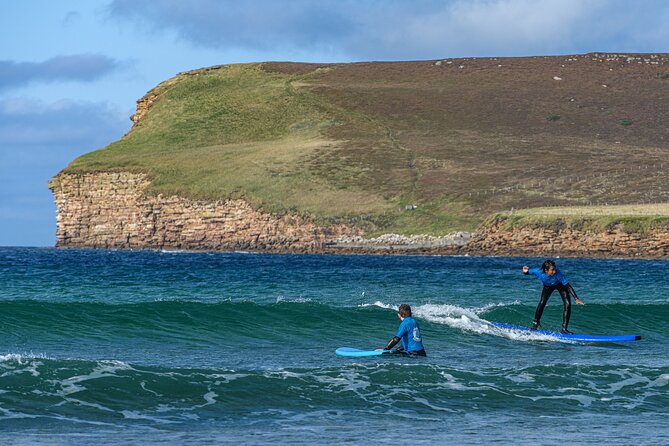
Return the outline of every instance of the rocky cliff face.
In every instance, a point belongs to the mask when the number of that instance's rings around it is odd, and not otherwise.
[[[227,200],[209,203],[176,197],[153,196],[144,193],[150,182],[146,175],[127,173],[100,173],[70,174],[60,173],[49,185],[54,194],[57,207],[57,247],[138,248],[204,250],[226,250],[285,251],[314,252],[321,249],[324,244],[340,237],[360,235],[360,231],[341,225],[320,226],[301,217],[288,215],[273,215],[256,210],[243,200]]]
[[[177,197],[154,196],[145,193],[150,181],[144,174],[102,172],[79,174],[61,173],[49,183],[57,203],[57,246],[136,249],[232,250],[281,252],[340,252],[450,254],[569,256],[669,257],[669,225],[657,227],[643,233],[627,231],[622,225],[615,225],[603,231],[584,230],[582,225],[530,225],[509,229],[505,218],[498,218],[480,228],[472,237],[456,234],[457,238],[422,238],[420,243],[399,243],[394,239],[385,246],[376,238],[371,245],[359,242],[363,231],[343,225],[320,226],[307,219],[292,215],[272,215],[255,209],[242,199],[226,200],[210,203]]]
[[[549,227],[539,224],[528,224],[518,228],[508,229],[504,218],[498,218],[479,229],[468,246],[472,250],[493,255],[577,256],[634,257],[654,257],[665,258],[669,257],[669,225],[660,226],[641,233],[627,230],[622,224],[616,224],[602,231],[585,230],[582,225],[553,225]]]

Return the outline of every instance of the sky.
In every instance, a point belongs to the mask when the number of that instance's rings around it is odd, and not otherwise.
[[[51,246],[55,244],[56,206],[46,183],[78,156],[104,147],[129,131],[136,101],[157,84],[183,71],[214,65],[262,61],[339,62],[443,59],[454,57],[533,56],[600,52],[669,53],[669,0],[493,0],[165,0],[0,0],[0,246]]]

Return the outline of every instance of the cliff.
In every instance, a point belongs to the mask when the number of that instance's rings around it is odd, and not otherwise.
[[[510,218],[502,216],[493,218],[486,224],[481,226],[469,246],[473,251],[490,255],[570,256],[575,257],[624,257],[669,258],[669,218],[652,218],[650,227],[643,227],[640,223],[647,223],[649,219],[641,217],[622,219],[615,219],[604,226],[597,224],[596,219],[590,218],[581,218],[571,222],[562,218],[541,222],[527,222],[510,226]]]
[[[287,214],[279,216],[261,212],[240,198],[213,202],[194,201],[176,196],[166,197],[145,194],[150,182],[145,174],[113,173],[61,174],[50,183],[57,205],[57,246],[132,249],[167,249],[313,253],[446,254],[558,256],[600,256],[669,258],[669,218],[651,217],[649,226],[639,225],[649,218],[631,216],[624,221],[613,220],[604,227],[594,218],[582,218],[572,221],[559,218],[553,220],[517,222],[510,216],[497,216],[480,226],[474,234],[458,232],[445,237],[385,235],[377,238],[363,238],[364,231],[343,224],[319,225],[303,217]]]
[[[664,229],[655,226],[638,232],[629,224],[616,236],[615,224],[586,230],[567,225],[549,233],[545,226],[495,224],[488,216],[510,209],[669,202],[667,182],[669,151],[669,54],[602,54],[572,56],[460,59],[408,62],[336,64],[265,63],[219,66],[181,73],[153,88],[138,103],[131,130],[121,140],[76,159],[50,182],[58,206],[57,246],[280,251],[494,253],[555,253],[666,256]],[[406,239],[382,238],[392,232]]]
[[[358,235],[361,231],[341,225],[319,226],[301,217],[292,215],[271,215],[255,209],[242,199],[231,199],[212,202],[197,201],[175,196],[168,197],[146,195],[145,191],[150,183],[145,174],[117,173],[62,174],[50,183],[57,205],[57,247],[82,247],[134,249],[149,248],[197,250],[236,250],[296,252],[312,252],[323,249],[323,244],[345,235]]]

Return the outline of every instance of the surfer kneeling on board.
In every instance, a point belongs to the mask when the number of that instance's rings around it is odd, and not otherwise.
[[[426,356],[418,322],[412,318],[412,314],[411,307],[407,304],[401,304],[398,310],[397,316],[402,321],[395,336],[389,341],[384,350],[391,350],[398,342],[402,341],[402,346],[396,349],[393,353],[398,354],[402,354],[414,356]]]
[[[553,260],[545,260],[540,268],[535,268],[529,269],[528,265],[521,268],[524,275],[534,274],[543,284],[543,288],[540,301],[537,306],[530,330],[535,330],[539,327],[541,317],[547,302],[554,290],[558,290],[564,305],[562,329],[561,332],[565,334],[574,334],[568,330],[571,311],[571,302],[570,297],[572,294],[577,304],[584,305],[584,303],[578,296],[565,275],[558,270]]]

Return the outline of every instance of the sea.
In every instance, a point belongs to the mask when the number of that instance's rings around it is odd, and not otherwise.
[[[499,444],[528,445],[669,445],[669,261],[658,260],[559,258],[555,260],[587,305],[573,307],[570,329],[581,334],[640,334],[640,341],[606,345],[563,343],[539,334],[495,328],[490,321],[529,326],[542,288],[538,279],[521,274],[522,265],[537,266],[545,259],[500,257],[298,255],[94,250],[0,247],[0,443],[4,445],[126,445],[130,444],[241,445]],[[382,356],[351,359],[334,355],[337,347],[382,348],[398,329],[397,306],[407,302],[420,326],[427,357]],[[560,330],[563,304],[556,292],[546,307],[541,328]]]

